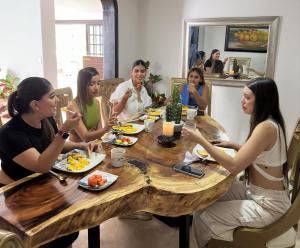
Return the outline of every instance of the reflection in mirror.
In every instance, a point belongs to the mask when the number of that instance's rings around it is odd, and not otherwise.
[[[278,17],[251,17],[247,18],[225,18],[211,19],[185,20],[184,53],[183,71],[182,76],[186,77],[187,71],[193,67],[200,67],[204,69],[208,77],[215,77],[241,79],[248,79],[260,76],[266,76],[273,77],[274,73],[276,43],[277,39]],[[214,52],[211,59],[212,50]],[[205,51],[205,56],[202,55]]]

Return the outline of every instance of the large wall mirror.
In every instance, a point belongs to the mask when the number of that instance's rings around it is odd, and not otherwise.
[[[217,48],[220,52],[220,60],[224,61],[225,58],[229,58],[224,65],[225,78],[234,79],[239,77],[229,77],[237,74],[236,67],[242,79],[250,79],[257,76],[264,75],[273,78],[274,74],[275,61],[276,55],[277,37],[279,21],[279,17],[245,17],[241,18],[226,18],[206,19],[184,20],[184,44],[183,59],[182,76],[186,77],[188,70],[195,65],[195,61],[198,56],[196,53],[203,50],[206,54],[206,59],[209,59],[212,50]]]

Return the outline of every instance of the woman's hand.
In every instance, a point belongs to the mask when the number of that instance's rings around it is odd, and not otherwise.
[[[135,90],[138,92],[140,92],[142,88],[143,85],[141,83],[137,83],[135,87]]]
[[[198,129],[193,130],[188,128],[183,127],[182,132],[182,136],[186,139],[190,141],[191,141],[202,144],[202,143],[205,139],[201,133]]]
[[[189,83],[188,86],[188,92],[193,95],[197,93],[197,91],[195,85],[191,83]]]
[[[81,114],[76,112],[72,113],[74,114],[67,114],[67,120],[63,123],[61,128],[64,132],[68,132],[72,130],[76,125],[78,125],[79,122],[81,118]]]
[[[108,132],[109,129],[111,129],[111,127],[117,124],[118,119],[116,117],[112,116],[113,117],[109,118],[107,123],[105,127],[105,128]]]
[[[123,98],[127,101],[130,96],[131,98],[132,93],[131,89],[128,88],[126,92],[124,93]]]
[[[233,148],[232,145],[233,145],[231,141],[221,140],[210,140],[210,143],[216,146],[227,148]]]

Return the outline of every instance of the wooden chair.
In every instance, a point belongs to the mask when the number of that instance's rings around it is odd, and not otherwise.
[[[208,86],[209,90],[208,104],[207,109],[207,114],[210,115],[211,115],[211,107],[212,91],[212,83],[211,81],[206,79],[205,81],[207,86]],[[172,77],[171,80],[171,93],[172,91],[174,86],[177,85],[179,86],[187,82],[187,79],[185,78],[180,78]]]
[[[300,217],[300,197],[299,190],[300,182],[299,184],[300,162],[300,119],[299,119],[294,132],[288,151],[288,163],[290,170],[289,176],[292,189],[291,198],[292,204],[289,210],[279,219],[275,222],[263,228],[256,228],[240,227],[234,230],[223,233],[219,237],[214,237],[209,241],[208,246],[210,248],[233,247],[234,248],[253,248],[251,247],[260,248],[288,248],[295,247],[296,239],[296,233],[295,229]]]
[[[111,95],[115,90],[117,86],[121,83],[125,81],[123,78],[114,78],[110,79],[102,80],[100,84],[100,93],[101,101],[105,109],[107,116],[109,115],[111,105],[109,101]]]
[[[63,123],[63,121],[61,109],[63,107],[67,107],[69,101],[73,99],[73,95],[72,90],[70,87],[65,87],[67,88],[60,88],[55,90],[55,93],[58,99],[57,110],[56,114],[55,119],[57,123],[58,127],[62,127],[61,126]]]
[[[17,234],[8,231],[2,230],[0,230],[0,247],[3,248],[23,248],[25,247],[23,242]]]
[[[230,70],[233,70],[233,65],[235,58],[237,61],[238,66],[242,69],[240,69],[242,73],[243,74],[247,76],[248,76],[248,73],[251,61],[251,58],[247,57],[229,57],[228,62],[229,66],[228,67],[228,72],[229,74]]]

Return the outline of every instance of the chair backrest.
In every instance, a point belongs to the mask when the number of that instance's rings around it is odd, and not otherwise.
[[[300,117],[298,120],[291,139],[288,150],[288,156],[287,154],[288,159],[289,175],[289,179],[290,183],[293,187],[291,200],[294,201],[298,193],[300,184],[299,183],[299,172],[300,168],[298,168],[297,164],[298,156],[300,153]]]
[[[240,66],[243,71],[242,74],[248,75],[248,73],[251,61],[251,58],[247,57],[229,57],[228,62],[229,64],[228,69],[228,71],[229,69],[228,74],[230,70],[233,70],[233,65],[235,58],[237,61],[237,65]]]
[[[100,95],[99,95],[102,99],[103,106],[107,107],[105,111],[108,114],[110,110],[109,109],[110,104],[109,100],[111,95],[115,90],[117,86],[121,83],[125,81],[123,78],[112,78],[110,79],[106,79],[101,81],[100,86]]]
[[[211,115],[211,107],[212,91],[212,82],[209,80],[205,79],[205,82],[208,87],[209,91],[208,101],[207,112],[208,115]],[[172,77],[170,81],[171,81],[171,92],[172,92],[175,85],[181,86],[183,84],[187,82],[187,80],[186,78],[182,78]]]
[[[55,95],[57,96],[58,100],[57,109],[55,119],[57,123],[58,127],[61,127],[63,121],[61,109],[63,107],[67,107],[69,100],[70,102],[73,98],[73,96],[72,89],[69,87],[65,87],[67,88],[63,88],[55,89]]]

